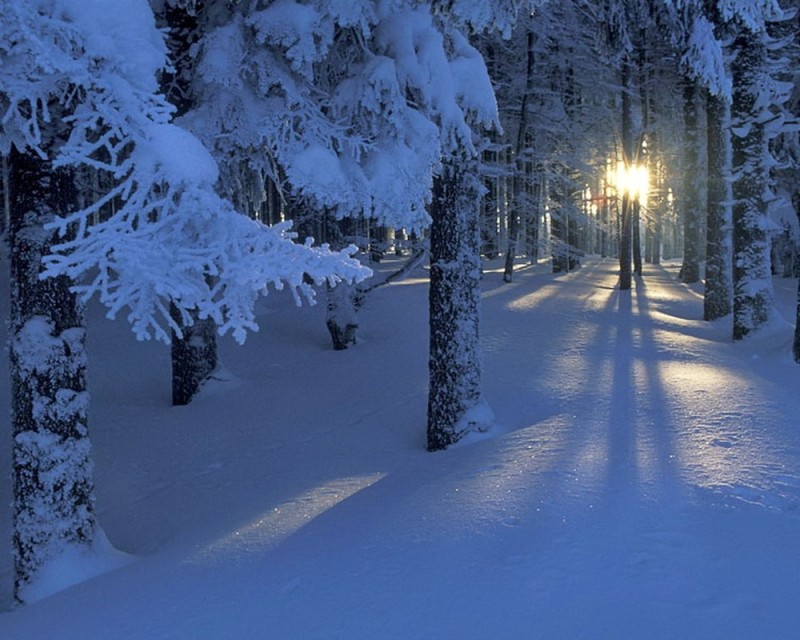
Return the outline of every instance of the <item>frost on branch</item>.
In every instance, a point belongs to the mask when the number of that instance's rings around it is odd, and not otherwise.
[[[687,50],[682,59],[682,63],[687,70],[690,77],[699,80],[713,94],[730,101],[732,88],[731,79],[726,69],[722,44],[715,34],[714,25],[704,16],[698,16],[692,21],[691,29],[686,46]]]
[[[189,310],[196,310],[200,318],[212,317],[222,334],[231,331],[236,339],[243,342],[246,330],[257,330],[253,308],[257,295],[266,293],[269,283],[279,289],[288,286],[297,294],[313,302],[314,290],[303,281],[305,273],[317,282],[361,281],[369,272],[351,256],[355,249],[336,253],[325,246],[296,245],[286,223],[270,228],[235,211],[232,205],[213,191],[217,165],[199,142],[187,132],[169,123],[150,127],[145,138],[137,140],[127,161],[130,170],[112,191],[124,199],[124,205],[98,223],[89,222],[99,205],[94,205],[58,220],[55,224],[61,234],[74,237],[54,246],[45,263],[47,275],[65,274],[76,280],[90,273],[92,278],[75,288],[83,299],[97,294],[112,317],[125,307],[137,337],[169,340],[169,328],[181,331],[168,311],[171,299],[181,311],[181,323],[191,324]]]
[[[0,11],[1,100],[4,113],[0,141],[4,150],[13,142],[19,149],[32,148],[44,157],[56,148],[55,166],[88,167],[107,177],[114,186],[96,202],[82,210],[57,219],[53,225],[63,239],[46,259],[46,276],[66,275],[82,283],[77,290],[83,298],[97,294],[113,316],[126,307],[137,336],[168,340],[169,328],[177,328],[168,311],[170,300],[177,305],[187,323],[190,311],[215,319],[222,332],[230,331],[241,341],[247,329],[255,329],[253,302],[270,283],[277,287],[287,286],[311,299],[314,293],[303,282],[304,273],[319,281],[360,280],[370,273],[347,253],[295,244],[286,226],[270,228],[245,218],[214,191],[219,168],[197,137],[171,123],[173,108],[156,92],[155,72],[164,64],[166,49],[145,0],[62,0],[34,0],[30,2],[4,3]],[[51,121],[52,109],[58,109],[68,130],[68,140],[59,148],[41,134]]]
[[[496,124],[496,104],[484,62],[462,32],[427,2],[301,2],[282,0],[256,11],[238,5],[205,36],[199,46],[194,87],[198,106],[180,120],[206,144],[222,167],[221,183],[226,193],[234,193],[243,182],[269,180],[308,209],[340,218],[366,216],[383,225],[409,229],[426,228],[430,222],[427,212],[434,177],[442,157],[460,146],[472,147],[472,122]],[[474,2],[483,18],[515,9],[517,3],[511,0],[502,3]],[[454,16],[466,26],[469,16]]]

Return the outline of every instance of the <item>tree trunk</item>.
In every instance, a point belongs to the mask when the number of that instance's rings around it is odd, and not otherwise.
[[[11,212],[10,197],[10,189],[9,185],[10,181],[9,164],[8,157],[4,154],[1,159],[2,163],[2,174],[3,196],[3,206],[2,225],[0,225],[0,235],[4,235],[9,232]]]
[[[685,159],[683,189],[684,242],[683,261],[679,276],[682,283],[694,283],[700,281],[700,243],[701,239],[700,190],[698,179],[701,163],[698,137],[698,109],[695,83],[686,79],[684,93],[685,149]]]
[[[202,385],[217,367],[217,325],[211,318],[201,319],[193,313],[193,323],[188,326],[181,323],[180,315],[174,305],[170,307],[172,317],[181,327],[182,337],[178,338],[173,331],[171,346],[172,378],[172,404],[178,406],[188,404],[197,393]]]
[[[531,264],[537,264],[540,253],[540,248],[539,250],[542,201],[542,173],[541,164],[537,163],[529,165],[529,178],[532,182],[530,190],[530,197],[531,203],[527,210],[528,211],[526,223],[527,231],[527,254]]]
[[[743,29],[734,41],[732,126],[733,136],[733,170],[736,178],[733,184],[733,242],[734,246],[733,269],[733,308],[734,316],[733,339],[740,340],[769,321],[773,300],[771,277],[768,208],[763,196],[769,180],[766,164],[768,149],[761,112],[760,85],[766,62],[766,47],[760,36]]]
[[[335,350],[344,350],[356,344],[358,324],[358,309],[356,301],[356,286],[341,282],[334,287],[327,285],[327,299],[326,324]]]
[[[798,281],[798,290],[796,310],[795,327],[793,346],[793,355],[796,362],[800,364],[800,278]],[[793,200],[795,211],[798,217],[798,221],[800,224],[800,184],[795,189],[793,196]]]
[[[479,333],[480,297],[480,266],[478,220],[479,210],[479,186],[476,162],[462,159],[451,159],[445,162],[442,174],[435,182],[431,212],[430,249],[431,255],[429,305],[430,322],[429,389],[427,424],[428,451],[441,450],[456,442],[469,432],[488,428],[492,421],[491,412],[482,399]]]
[[[620,265],[620,290],[630,290],[632,281],[631,263],[632,243],[632,206],[630,194],[627,189],[623,195],[621,214],[619,257]],[[634,159],[633,130],[633,117],[631,101],[631,77],[630,62],[627,55],[622,62],[622,135],[623,159],[626,169],[631,167]]]
[[[513,193],[512,205],[509,220],[509,233],[503,280],[508,283],[512,281],[514,264],[516,256],[520,222],[523,214],[523,200],[524,180],[526,164],[523,160],[522,156],[527,137],[528,109],[528,101],[533,89],[534,43],[534,34],[529,29],[527,38],[526,84],[520,106],[519,121],[515,151],[515,170],[512,183]]]
[[[724,126],[726,108],[724,98],[709,93],[706,100],[707,120],[707,153],[708,159],[706,264],[704,294],[704,319],[710,322],[731,313],[730,252],[729,221],[725,203],[728,199],[725,178],[726,172],[727,156]]]
[[[13,521],[15,558],[15,597],[25,601],[25,589],[42,566],[72,545],[90,545],[95,534],[94,492],[87,423],[88,395],[86,384],[85,328],[82,308],[70,288],[71,282],[65,277],[39,280],[43,258],[55,238],[42,227],[55,214],[64,214],[73,207],[76,200],[72,172],[65,170],[53,170],[49,163],[32,154],[22,154],[13,149],[9,158],[11,274],[10,365],[12,393],[13,476],[14,494]]]
[[[193,322],[187,326],[181,321],[179,313],[173,304],[170,310],[172,317],[181,328],[181,336],[172,331],[171,340],[172,405],[187,405],[217,366],[217,327],[212,319],[199,319],[196,314],[192,315]],[[192,68],[195,58],[189,53],[200,37],[199,14],[182,6],[166,3],[163,8],[163,24],[168,30],[167,44],[170,50],[170,57],[174,64],[174,68],[165,72],[161,77],[162,89],[176,107],[176,116],[181,116],[194,107],[196,100],[191,84]]]
[[[642,261],[641,236],[641,226],[640,213],[641,209],[639,197],[637,195],[632,204],[632,218],[633,236],[632,241],[633,247],[633,269],[635,274],[641,277],[643,268]]]

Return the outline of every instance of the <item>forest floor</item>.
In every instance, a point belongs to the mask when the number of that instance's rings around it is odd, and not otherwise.
[[[554,276],[543,265],[518,269],[513,284],[503,284],[500,269],[490,264],[483,279],[484,393],[500,425],[494,431],[436,455],[424,451],[427,372],[427,282],[423,273],[371,293],[361,318],[361,342],[349,352],[331,351],[323,321],[324,307],[296,309],[286,294],[274,294],[258,303],[262,330],[240,347],[223,339],[221,372],[188,407],[169,407],[169,353],[163,345],[136,342],[123,322],[109,322],[93,307],[90,316],[91,428],[96,461],[97,513],[110,542],[131,556],[125,566],[44,597],[87,568],[67,565],[42,582],[39,601],[0,615],[2,640],[245,639],[639,639],[794,639],[800,628],[800,370],[790,356],[796,280],[776,280],[778,319],[745,343],[730,343],[730,318],[703,323],[701,288],[676,282],[677,265],[649,266],[630,292],[618,291],[615,262],[591,259],[574,274]],[[0,575],[7,586],[10,573],[5,552]],[[7,399],[8,372],[0,366],[0,383]],[[8,504],[8,486],[1,487],[0,503]]]

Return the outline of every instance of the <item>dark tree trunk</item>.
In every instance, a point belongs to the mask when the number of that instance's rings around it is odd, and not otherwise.
[[[508,241],[503,280],[508,283],[512,281],[514,264],[517,252],[517,246],[521,216],[523,215],[522,207],[525,171],[526,165],[522,157],[527,137],[528,107],[529,98],[533,90],[534,44],[534,33],[528,30],[527,40],[526,84],[520,106],[519,121],[515,151],[515,170],[512,183],[513,193],[512,207],[509,218]]]
[[[800,363],[800,280],[798,280],[798,289],[796,311],[796,321],[793,344],[793,352],[794,360],[798,363]]]
[[[734,316],[733,339],[740,340],[769,321],[772,305],[772,296],[768,211],[763,195],[769,179],[766,167],[767,145],[760,104],[761,78],[765,72],[766,46],[761,36],[742,29],[734,41],[735,58],[732,66],[734,91],[732,108],[733,152],[733,172],[737,177],[733,184],[733,312]]]
[[[632,240],[633,246],[633,270],[636,275],[641,276],[643,267],[642,262],[641,235],[640,214],[641,208],[638,196],[632,203],[632,218],[633,236]]]
[[[698,131],[699,127],[698,118],[697,91],[693,81],[686,79],[684,95],[685,147],[686,162],[684,168],[683,195],[684,245],[682,266],[678,278],[685,283],[694,283],[700,281],[700,253],[701,231],[700,200],[700,187],[698,179],[701,163]]]
[[[556,205],[551,212],[550,226],[551,230],[551,256],[553,273],[569,272],[569,260],[570,250],[568,238],[568,209],[561,190],[563,177],[559,175],[551,186],[551,198]]]
[[[531,172],[530,178],[532,181],[530,197],[531,197],[531,205],[527,210],[528,212],[526,225],[527,231],[527,254],[529,259],[532,264],[538,263],[540,252],[539,248],[540,236],[542,189],[542,172],[541,165],[537,163],[529,168]]]
[[[335,287],[327,286],[326,291],[326,324],[335,350],[345,350],[357,343],[359,299],[358,287],[340,281]],[[354,235],[358,235],[355,220],[349,219],[337,220],[328,214],[325,218],[325,226],[326,232],[322,240],[330,244],[334,249],[341,250],[349,244]]]
[[[55,214],[64,214],[75,206],[76,197],[72,173],[64,169],[54,170],[47,162],[32,154],[22,154],[12,149],[9,160],[11,273],[10,366],[12,391],[11,411],[13,446],[15,593],[18,600],[25,600],[24,589],[40,568],[70,545],[91,544],[95,533],[94,492],[87,423],[88,395],[86,384],[85,328],[82,308],[70,290],[71,282],[65,277],[39,280],[43,258],[55,238],[42,227]]]
[[[433,451],[443,449],[456,442],[468,432],[487,428],[491,420],[488,409],[482,401],[479,332],[480,298],[480,268],[478,223],[479,199],[476,162],[452,158],[445,163],[442,175],[435,182],[431,212],[430,249],[431,255],[429,305],[430,320],[429,387],[427,436],[428,450]]]
[[[181,323],[180,315],[173,305],[171,311],[172,318],[181,326],[182,337],[178,338],[174,333],[171,344],[172,378],[172,404],[178,406],[188,404],[217,367],[217,325],[212,319],[201,319],[193,313],[193,324],[188,326]]]
[[[10,200],[10,192],[9,188],[10,178],[8,157],[4,155],[1,157],[3,197],[3,210],[2,219],[0,222],[0,236],[6,235],[9,231],[11,213]]]
[[[706,100],[707,120],[707,154],[708,158],[707,203],[707,235],[706,264],[704,294],[704,319],[710,322],[731,313],[730,250],[729,220],[726,213],[727,190],[725,180],[726,154],[726,144],[724,132],[725,108],[724,99],[709,93]]]
[[[632,241],[632,204],[630,195],[627,191],[623,194],[621,214],[619,255],[620,265],[620,290],[630,290],[632,281],[631,263]],[[622,63],[622,141],[624,162],[626,169],[632,166],[634,158],[633,127],[633,117],[631,99],[631,77],[630,62],[627,55]]]
[[[798,290],[796,310],[795,327],[793,346],[793,354],[796,362],[800,363],[800,279],[798,282]],[[793,200],[795,211],[798,217],[798,222],[800,222],[800,188],[797,188],[793,196]]]
[[[327,285],[327,294],[326,324],[335,350],[345,350],[357,343],[358,315],[358,307],[356,299],[356,286],[341,282],[334,287]]]

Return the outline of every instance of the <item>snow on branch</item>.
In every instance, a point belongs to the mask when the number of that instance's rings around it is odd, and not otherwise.
[[[474,125],[499,126],[493,89],[482,57],[455,25],[474,29],[497,13],[512,14],[519,0],[476,3],[472,18],[431,2],[355,0],[347,3],[279,0],[258,11],[236,6],[203,37],[198,49],[195,89],[199,104],[181,119],[218,158],[245,158],[248,169],[272,180],[279,188],[288,190],[309,209],[340,217],[369,216],[383,225],[409,229],[425,228],[430,222],[427,212],[433,179],[443,155],[459,152],[475,153],[472,142]],[[239,170],[225,163],[221,184],[236,183]]]
[[[169,328],[178,329],[169,312],[170,301],[178,307],[184,322],[190,322],[190,310],[217,321],[221,334],[229,331],[241,342],[247,330],[256,330],[253,306],[256,298],[270,283],[278,289],[288,285],[299,299],[313,300],[313,290],[303,282],[305,273],[317,282],[360,281],[370,272],[351,256],[355,248],[338,253],[324,247],[296,244],[287,224],[269,228],[242,215],[214,191],[219,166],[196,136],[170,122],[173,109],[156,91],[155,72],[165,64],[165,46],[145,0],[36,0],[3,3],[0,13],[0,98],[4,113],[0,133],[0,145],[34,150],[44,157],[53,156],[55,166],[88,166],[109,176],[113,186],[100,200],[51,223],[63,239],[45,260],[45,277],[66,274],[80,283],[75,288],[84,299],[97,294],[113,316],[125,307],[137,337],[169,340]],[[102,208],[113,200],[116,206],[111,214]],[[55,123],[51,110],[59,110],[61,123]]]
[[[716,37],[714,25],[704,16],[697,16],[692,24],[682,61],[690,77],[697,79],[713,94],[731,100],[732,82],[726,69],[723,49],[721,41]]]

